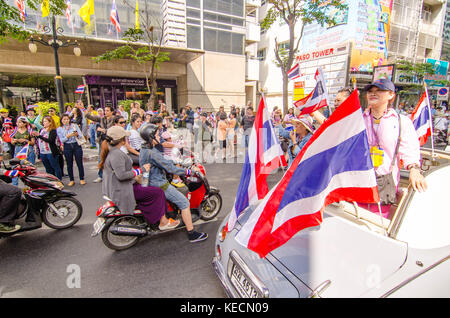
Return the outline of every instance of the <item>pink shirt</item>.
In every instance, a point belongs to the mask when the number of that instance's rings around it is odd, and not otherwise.
[[[384,152],[383,164],[375,169],[377,175],[384,175],[390,173],[390,167],[392,162],[398,136],[399,115],[396,111],[390,108],[380,120],[380,122],[377,126],[373,121],[369,110],[366,110],[363,115],[370,147],[380,145]],[[400,144],[398,152],[398,160],[396,160],[393,169],[393,178],[398,182],[400,178],[399,169],[399,160],[402,160],[405,168],[409,165],[414,164],[420,165],[420,146],[418,138],[412,122],[408,117],[400,114],[401,122],[401,135]]]

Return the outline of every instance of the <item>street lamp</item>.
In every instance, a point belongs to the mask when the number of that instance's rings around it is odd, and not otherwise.
[[[46,41],[41,38],[35,39],[32,37],[30,38],[29,49],[31,53],[37,53],[37,46],[35,42],[37,42],[45,46],[52,47],[54,52],[55,67],[56,71],[55,81],[56,87],[57,98],[59,106],[59,111],[61,115],[64,113],[63,95],[62,94],[63,91],[62,86],[62,78],[60,72],[58,50],[61,47],[75,46],[74,51],[74,55],[78,57],[81,55],[81,50],[78,45],[78,41],[71,42],[71,40],[61,41],[58,37],[58,33],[61,34],[65,31],[60,27],[56,28],[55,16],[52,16],[51,21],[51,30],[48,26],[44,26],[43,32],[48,34],[51,32],[53,36]]]

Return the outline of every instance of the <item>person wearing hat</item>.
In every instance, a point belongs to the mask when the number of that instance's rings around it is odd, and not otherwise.
[[[14,152],[14,157],[16,157],[21,150],[28,145],[28,150],[26,159],[33,164],[35,164],[36,155],[34,150],[35,140],[34,136],[32,136],[31,131],[28,126],[29,124],[27,118],[21,115],[17,120],[17,130],[11,138],[11,144],[15,145]],[[18,187],[18,178],[12,178],[12,184]]]
[[[405,168],[410,172],[409,180],[414,190],[421,192],[425,191],[427,187],[426,182],[420,171],[420,146],[416,131],[410,118],[398,114],[393,107],[396,96],[396,89],[394,84],[388,79],[379,79],[368,85],[364,89],[368,106],[364,112],[363,117],[366,128],[371,155],[377,178],[391,173],[396,187],[397,187],[400,179],[400,168],[399,163],[402,159]],[[381,206],[381,211],[384,217],[389,217],[390,205],[386,204]],[[378,213],[378,205],[373,204],[366,207],[372,211]],[[398,144],[398,152],[396,150]]]
[[[312,123],[312,118],[309,116],[301,116],[303,117],[290,119],[293,126],[294,130],[289,131],[289,143],[288,147],[289,161],[289,168],[295,158],[307,142],[311,137],[314,131]],[[286,135],[283,136],[286,137]]]
[[[131,158],[120,149],[126,144],[126,139],[131,133],[120,126],[113,126],[108,129],[106,133],[107,149],[102,150],[100,166],[104,170],[102,185],[102,193],[110,198],[118,207],[122,214],[132,214],[137,206],[143,213],[149,224],[155,224],[159,222],[160,231],[174,228],[179,225],[180,221],[169,219],[165,216],[166,208],[166,202],[163,190],[158,187],[146,186],[145,188],[136,182],[135,178],[139,176],[144,172],[150,171],[151,165],[147,163],[142,165],[141,168],[133,169],[133,164]]]
[[[34,108],[40,107],[37,105],[29,105],[27,106],[26,117],[29,123],[32,128],[37,130],[38,132],[43,127],[40,123],[40,119],[37,115],[36,117],[36,109]]]
[[[14,145],[11,144],[11,140],[10,135],[14,130],[12,118],[8,117],[9,113],[9,110],[5,108],[1,108],[0,111],[0,127],[1,135],[3,142],[3,151],[8,152],[12,157],[14,154]]]

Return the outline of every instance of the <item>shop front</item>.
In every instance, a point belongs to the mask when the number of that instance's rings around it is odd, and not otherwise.
[[[115,110],[122,100],[135,100],[142,101],[143,109],[148,102],[150,95],[145,82],[145,78],[133,78],[111,77],[92,75],[87,75],[83,77],[88,90],[88,102],[97,108],[99,107],[112,106]],[[177,89],[176,80],[157,79],[157,102],[164,102],[170,109],[177,110],[176,99]]]

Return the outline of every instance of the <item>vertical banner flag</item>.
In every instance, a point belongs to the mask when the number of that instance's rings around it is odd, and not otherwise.
[[[236,236],[236,240],[242,245],[264,257],[272,251],[285,243],[298,232],[306,228],[320,225],[323,219],[322,214],[325,207],[334,202],[345,201],[367,203],[377,203],[379,199],[375,174],[370,155],[368,140],[357,91],[354,91],[332,114],[313,135],[295,159],[289,169],[280,181],[265,197],[255,209]]]
[[[67,19],[67,24],[70,28],[71,27],[73,26],[72,19],[72,6],[70,0],[67,0],[66,5],[65,15]]]
[[[432,122],[431,111],[427,94],[426,89],[420,99],[417,105],[413,111],[410,117],[412,121],[419,139],[420,146],[422,146],[427,142],[428,136],[432,136]]]
[[[139,0],[136,0],[135,16],[135,29],[139,29],[139,11],[138,4]]]
[[[304,98],[299,100],[294,103],[295,107],[301,110],[299,116],[306,115],[304,114],[309,114],[323,107],[328,105],[327,98],[328,100],[327,94],[327,90],[325,81],[322,70],[321,68],[318,68],[315,74],[316,86],[311,93]]]
[[[83,19],[83,21],[89,25],[90,25],[90,16],[94,14],[95,13],[94,0],[87,0],[81,7],[78,12],[79,16]]]
[[[121,31],[120,26],[119,18],[115,2],[115,0],[113,0],[113,1],[110,13],[110,19],[111,21],[114,25],[116,29],[117,33],[118,33]]]
[[[49,0],[43,0],[41,4],[42,17],[47,17],[49,14],[50,9],[49,4]]]
[[[19,10],[20,14],[20,19],[24,22],[27,15],[25,8],[24,0],[15,0],[15,3]]]
[[[301,76],[300,71],[300,67],[298,61],[288,72],[288,80],[292,80]]]
[[[282,149],[274,129],[263,97],[262,96],[257,112],[252,130],[250,135],[249,144],[247,151],[235,202],[226,227],[228,231],[232,230],[238,217],[250,204],[254,203],[263,198],[268,193],[267,176],[274,170],[287,165]]]

